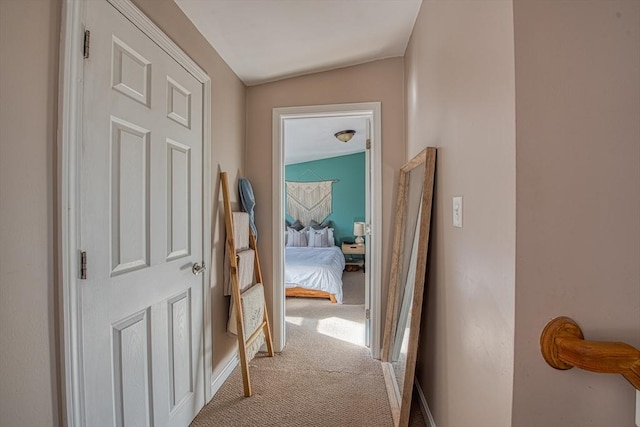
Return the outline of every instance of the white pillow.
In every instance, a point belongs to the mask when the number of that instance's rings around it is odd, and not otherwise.
[[[319,230],[311,229],[309,230],[309,234],[308,247],[329,247],[328,232],[328,228],[324,228]]]
[[[327,229],[328,242],[328,246],[335,246],[334,229],[330,227],[325,227],[325,229]],[[307,241],[309,241],[309,231],[313,229],[311,227],[307,227],[303,230],[306,232],[307,236]]]
[[[333,233],[334,229],[332,228],[327,228],[328,232],[327,231],[328,239],[328,246],[335,246],[335,241]]]
[[[308,246],[307,241],[307,237],[305,229],[298,231],[290,227],[287,227],[287,231],[286,246],[291,247],[304,247]]]

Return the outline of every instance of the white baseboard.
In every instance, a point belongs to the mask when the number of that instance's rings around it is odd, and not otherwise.
[[[423,392],[418,380],[414,376],[414,384],[416,389],[418,393],[420,406],[421,411],[427,427],[436,427],[434,419],[430,411]]]
[[[214,396],[222,386],[227,379],[238,365],[239,363],[239,358],[238,353],[235,353],[233,357],[229,361],[217,377],[212,380],[211,386],[212,392],[212,396]]]

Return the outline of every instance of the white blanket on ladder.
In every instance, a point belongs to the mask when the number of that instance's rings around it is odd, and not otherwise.
[[[250,225],[249,214],[245,212],[232,212],[233,232],[235,247],[236,252],[242,251],[249,248],[249,230]]]
[[[237,253],[238,259],[237,258],[238,272],[238,279],[240,287],[240,292],[242,293],[254,283],[254,271],[255,251],[251,249],[248,249]],[[224,295],[228,296],[232,294],[231,289],[231,279],[228,256],[225,256],[225,261],[226,267],[224,271]]]
[[[241,295],[241,304],[243,315],[244,332],[246,340],[255,332],[264,320],[264,306],[265,302],[264,295],[264,288],[261,283],[257,283]],[[259,350],[265,342],[264,334],[262,331],[259,337],[255,340],[251,346],[247,347],[247,360],[251,360]],[[237,335],[237,328],[235,312],[235,306],[233,303],[233,298],[231,298],[231,304],[227,330],[232,334]]]
[[[249,214],[245,212],[232,212],[233,231],[235,250],[239,258],[238,263],[239,273],[238,271],[241,292],[249,286],[253,284],[253,267],[255,252],[249,248]],[[224,295],[227,296],[231,295],[231,282],[229,253],[227,245],[225,244],[223,277],[224,283]]]

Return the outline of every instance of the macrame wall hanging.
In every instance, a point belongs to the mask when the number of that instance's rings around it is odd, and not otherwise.
[[[286,182],[287,200],[287,214],[295,219],[299,219],[304,225],[308,225],[311,220],[321,222],[332,213],[332,185],[336,180],[330,180],[326,181],[306,182]]]

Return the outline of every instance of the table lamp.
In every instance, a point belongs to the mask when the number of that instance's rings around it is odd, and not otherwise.
[[[353,233],[355,237],[356,235],[355,243],[360,245],[364,243],[364,240],[362,236],[366,235],[365,234],[365,223],[363,222],[354,222],[354,229]]]

